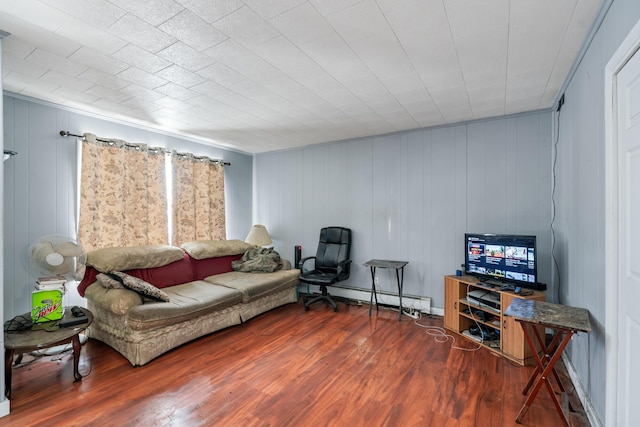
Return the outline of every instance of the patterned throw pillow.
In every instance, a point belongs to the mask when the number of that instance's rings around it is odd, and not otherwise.
[[[110,272],[122,279],[122,285],[126,288],[135,291],[143,296],[148,297],[154,300],[167,302],[170,300],[168,295],[162,290],[143,280],[118,271]]]
[[[114,274],[104,273],[99,273],[96,277],[97,281],[106,289],[118,289],[123,288],[122,279]]]

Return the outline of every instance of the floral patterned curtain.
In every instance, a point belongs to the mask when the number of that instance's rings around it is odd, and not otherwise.
[[[174,153],[172,155],[173,187],[173,229],[172,244],[177,245],[187,241],[200,240],[221,240],[226,239],[226,231],[224,185],[224,167],[220,162],[212,160],[206,157],[196,157],[190,154]]]
[[[105,247],[146,245],[151,244],[168,244],[167,198],[165,180],[165,150],[158,148],[149,148],[145,145],[131,144],[118,140],[97,140],[95,135],[85,133],[82,149],[79,231],[78,238],[83,247],[87,251]]]

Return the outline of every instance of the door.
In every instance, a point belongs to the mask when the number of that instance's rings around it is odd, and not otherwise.
[[[618,74],[617,81],[618,179],[618,215],[619,219],[618,238],[618,344],[617,403],[617,424],[628,426],[640,426],[640,365],[637,358],[640,353],[640,311],[637,306],[640,301],[640,249],[637,245],[640,241],[640,53],[636,52]]]

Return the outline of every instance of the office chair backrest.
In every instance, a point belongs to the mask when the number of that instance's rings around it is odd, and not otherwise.
[[[322,271],[326,273],[335,273],[340,262],[350,259],[351,235],[351,229],[340,227],[327,227],[321,229],[318,247],[316,255],[315,266],[316,270]],[[349,277],[349,263],[340,275],[340,280],[344,280]]]

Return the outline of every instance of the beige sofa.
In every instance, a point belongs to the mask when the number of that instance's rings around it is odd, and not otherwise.
[[[106,343],[127,358],[133,366],[143,365],[173,348],[218,330],[242,323],[262,313],[288,303],[296,302],[299,270],[290,269],[290,262],[282,261],[283,268],[269,273],[257,273],[232,271],[231,262],[239,260],[246,251],[253,247],[241,241],[222,241],[190,242],[179,247],[167,246],[151,246],[101,249],[88,254],[86,272],[78,290],[88,300],[88,307],[94,315],[94,321],[89,330],[90,337]],[[143,280],[164,292],[168,302],[154,300],[126,287],[112,288],[104,284],[106,278],[98,273],[123,272],[128,276]]]

